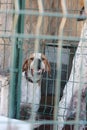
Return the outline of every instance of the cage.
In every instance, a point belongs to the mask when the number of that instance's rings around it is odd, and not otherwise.
[[[86,16],[80,16],[80,9],[84,6],[86,9],[86,0],[84,5],[80,4],[80,0],[47,0],[49,1],[43,0],[1,0],[0,3],[0,54],[1,52],[0,59],[0,79],[1,83],[0,94],[0,114],[12,118],[20,119],[25,121],[29,119],[31,114],[32,120],[30,120],[31,125],[34,123],[42,125],[35,129],[44,130],[73,130],[71,129],[77,130],[81,130],[86,129],[86,123],[87,125],[86,116],[86,71],[86,39]],[[51,67],[50,75],[45,71],[41,77],[41,87],[39,83],[41,90],[41,98],[39,103],[39,107],[36,113],[37,115],[34,120],[35,111],[33,111],[35,103],[33,99],[32,104],[32,109],[30,110],[28,105],[28,97],[26,99],[26,103],[21,108],[21,96],[22,98],[21,86],[23,78],[22,79],[23,74],[22,69],[23,64],[29,57],[32,53],[39,53],[45,55],[48,60]],[[28,84],[29,80],[32,83],[29,78],[26,82],[26,88],[27,94],[30,98],[32,92],[35,99],[38,98],[34,96],[33,89],[30,93],[28,89]],[[37,68],[38,62],[35,62],[36,66],[33,66]],[[76,21],[79,19],[85,21]],[[38,76],[37,74],[34,78]]]

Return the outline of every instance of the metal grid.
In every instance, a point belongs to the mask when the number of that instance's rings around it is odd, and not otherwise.
[[[75,2],[76,7],[73,7],[74,2],[73,1],[63,0],[61,2],[58,0],[53,0],[49,1],[43,0],[36,0],[34,1],[30,0],[26,0],[21,2],[19,1],[5,0],[0,2],[1,7],[0,16],[1,14],[1,19],[4,19],[2,24],[1,22],[0,33],[1,58],[0,61],[1,66],[0,70],[2,75],[4,71],[7,75],[9,70],[10,72],[10,96],[11,96],[9,104],[10,107],[9,112],[9,116],[12,117],[19,118],[20,114],[19,112],[20,106],[20,87],[16,90],[15,91],[15,87],[11,87],[16,85],[20,86],[21,77],[21,73],[22,63],[23,63],[25,59],[29,57],[30,53],[35,52],[41,52],[45,54],[50,62],[51,66],[51,75],[49,76],[45,73],[43,76],[41,88],[41,100],[40,107],[37,114],[41,115],[36,123],[43,123],[43,125],[37,129],[47,130],[46,129],[53,130],[51,129],[57,130],[62,129],[62,127],[60,127],[62,123],[70,125],[65,127],[64,129],[68,129],[72,130],[73,128],[72,124],[76,125],[75,130],[79,130],[80,118],[78,115],[80,114],[80,103],[76,104],[79,112],[76,113],[76,120],[72,121],[72,115],[69,116],[69,121],[66,120],[58,120],[60,116],[59,114],[58,116],[58,110],[59,112],[61,108],[60,102],[62,98],[63,94],[63,91],[68,81],[71,71],[72,65],[72,61],[78,45],[78,43],[81,39],[80,38],[81,29],[79,29],[78,25],[79,23],[75,20],[80,16],[76,14],[79,12],[79,1],[77,0]],[[65,111],[69,109],[65,105],[62,109],[66,110]],[[82,89],[79,93],[79,101],[81,97],[81,96]],[[16,101],[11,99],[15,97],[16,94],[17,98]],[[68,1],[70,5],[66,8],[66,3],[68,3]],[[86,120],[85,119],[82,123],[82,124],[86,124]],[[61,117],[64,119],[65,115],[61,114]],[[12,58],[13,60],[11,62],[11,55],[12,53]],[[19,17],[19,19],[18,20],[17,18],[15,22],[15,18]],[[63,19],[65,23],[61,23]],[[23,115],[23,119],[27,118]],[[17,5],[18,3],[19,7],[17,9]],[[82,28],[83,27],[83,23],[81,23]],[[75,66],[75,62],[74,61],[73,66]],[[75,72],[73,72],[73,77],[75,74]],[[72,87],[72,94],[74,89]],[[62,5],[62,9],[60,5],[60,3]],[[82,70],[79,74],[81,75]],[[63,10],[63,6],[64,8],[66,10]],[[17,80],[18,76],[20,78]],[[22,58],[22,54],[23,52],[23,56]],[[73,79],[73,83],[74,85],[74,81]],[[42,119],[42,121],[39,120]],[[73,25],[74,27],[71,26]],[[11,65],[11,70],[10,68]]]

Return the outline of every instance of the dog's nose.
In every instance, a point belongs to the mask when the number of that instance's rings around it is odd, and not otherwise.
[[[39,58],[37,61],[37,68],[38,70],[41,69],[41,60]]]

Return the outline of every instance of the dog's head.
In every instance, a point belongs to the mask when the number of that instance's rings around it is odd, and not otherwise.
[[[23,65],[22,70],[23,72],[27,72],[27,76],[31,78],[33,78],[36,74],[37,79],[41,78],[42,73],[46,71],[46,73],[47,71],[49,75],[50,73],[50,65],[45,55],[40,53],[34,53],[30,55],[28,59],[26,59]]]

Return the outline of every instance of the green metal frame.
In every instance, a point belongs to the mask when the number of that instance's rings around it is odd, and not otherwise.
[[[9,112],[8,116],[12,118],[19,118],[20,116],[20,105],[21,89],[21,81],[22,65],[22,47],[23,43],[22,39],[18,38],[16,38],[13,43],[13,48],[12,52],[13,50],[12,59],[11,74],[10,86],[10,90],[8,91],[10,91],[9,104]],[[16,32],[14,33],[23,34],[24,32],[24,14],[20,14],[17,22]],[[25,9],[25,0],[17,0],[19,5],[20,10],[23,9],[21,10]]]
[[[11,68],[10,73],[11,71],[10,82],[10,88],[9,93],[10,91],[9,98],[9,109],[8,116],[12,118],[16,118],[19,119],[20,117],[20,108],[21,90],[21,84],[22,66],[22,55],[23,51],[22,49],[23,43],[23,39],[28,38],[32,38],[40,40],[42,39],[51,40],[61,40],[62,42],[66,40],[67,41],[69,41],[69,45],[70,47],[70,42],[76,42],[80,40],[80,38],[75,36],[56,35],[48,35],[38,34],[40,35],[26,34],[24,36],[24,15],[35,16],[44,16],[55,17],[60,18],[64,16],[67,18],[71,18],[71,19],[80,17],[78,16],[80,15],[76,15],[68,14],[68,13],[64,15],[62,13],[54,12],[56,13],[49,12],[39,13],[38,11],[34,11],[28,10],[23,11],[25,8],[25,0],[14,0],[14,3],[17,2],[18,10],[12,10],[5,12],[4,10],[3,13],[5,13],[9,12],[10,14],[14,14],[14,17],[16,17],[17,16],[16,22],[14,18],[14,26],[13,31],[14,29],[14,34],[9,36],[10,35],[5,34],[4,36],[2,35],[0,35],[0,37],[4,37],[8,38],[11,37],[13,42],[12,49],[12,61]],[[56,46],[58,45],[60,49],[58,55],[58,61],[57,66],[58,70],[57,75],[57,81],[55,87],[56,85],[55,98],[55,103],[53,104],[52,102],[52,106],[54,105],[54,121],[43,121],[43,124],[54,124],[54,130],[56,130],[59,122],[57,121],[58,115],[58,107],[60,95],[60,87],[58,86],[61,86],[61,68],[62,64],[61,62],[61,58],[63,43],[61,45],[57,43]],[[44,106],[48,105],[46,104],[47,100],[47,90],[46,90],[45,104],[44,105]],[[71,121],[70,124],[74,124],[76,122]],[[47,81],[46,88],[47,89],[47,87],[48,83]],[[67,124],[69,122],[63,122]],[[68,45],[67,43],[66,47]],[[2,13],[1,10],[0,12]],[[45,49],[45,44],[44,47]],[[44,112],[45,114],[45,109]],[[32,3],[32,0],[31,1]],[[16,8],[16,5],[15,6]],[[83,41],[83,38],[82,39]],[[72,44],[71,45],[72,47]],[[87,106],[86,107],[87,109]],[[32,114],[33,116],[33,113]]]

